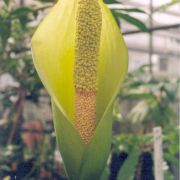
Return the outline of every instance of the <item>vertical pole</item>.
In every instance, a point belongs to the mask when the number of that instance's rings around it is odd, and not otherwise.
[[[150,71],[151,75],[152,73],[152,61],[153,47],[153,34],[151,30],[149,33],[149,57]],[[150,29],[153,28],[153,0],[150,0],[149,5],[150,3],[149,8],[150,12],[149,19],[149,27]]]
[[[154,167],[155,173],[155,180],[164,180],[163,169],[163,158],[162,143],[162,131],[161,127],[156,127],[153,129],[154,143],[154,165],[155,169]]]

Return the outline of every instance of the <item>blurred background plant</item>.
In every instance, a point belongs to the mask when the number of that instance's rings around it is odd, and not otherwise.
[[[173,105],[177,102],[179,79],[171,80],[159,78],[155,78],[154,76],[148,75],[150,66],[145,64],[133,72],[129,73],[122,89],[118,96],[116,101],[114,105],[114,131],[112,151],[111,165],[112,167],[113,158],[116,166],[116,160],[118,163],[118,158],[126,159],[134,150],[134,148],[138,149],[140,152],[139,160],[134,155],[130,162],[129,166],[132,167],[133,158],[137,159],[137,160],[133,167],[136,171],[134,179],[141,179],[148,180],[154,179],[153,170],[153,127],[159,126],[162,127],[164,136],[163,139],[164,144],[163,148],[164,160],[165,179],[174,179],[173,174],[173,168],[174,166],[178,167],[179,160],[178,159],[179,146],[178,141],[178,136],[179,130],[176,113],[176,110]],[[119,171],[121,166],[119,166],[117,173]],[[122,115],[119,113],[121,108]],[[115,174],[118,176],[118,173]]]
[[[61,157],[56,148],[52,117],[49,98],[41,83],[33,66],[30,48],[30,40],[33,33],[38,24],[47,13],[55,1],[49,0],[40,0],[32,1],[19,0],[14,1],[10,0],[1,0],[0,5],[0,103],[0,179],[59,179],[65,179],[63,166]],[[156,77],[151,71],[152,69],[152,65],[144,65],[129,73],[123,87],[116,100],[114,106],[114,112],[113,116],[114,120],[113,128],[112,149],[107,166],[103,175],[102,180],[108,179],[112,180],[119,179],[154,180],[153,165],[153,149],[152,130],[154,126],[161,126],[163,129],[163,152],[165,163],[166,180],[174,179],[175,171],[178,167],[178,133],[179,129],[177,119],[178,90],[179,80],[175,78]],[[136,31],[146,32],[147,34],[152,32],[147,23],[143,21],[133,14],[140,14],[148,18],[150,13],[136,7],[126,5],[125,1],[105,0],[109,7],[110,7],[118,25],[122,26],[124,21],[136,27]],[[164,10],[178,3],[178,1],[172,1],[157,7],[153,13]],[[119,5],[114,8],[114,3]],[[124,34],[129,34],[125,31]]]

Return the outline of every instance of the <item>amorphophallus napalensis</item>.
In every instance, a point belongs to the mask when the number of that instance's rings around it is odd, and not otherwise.
[[[127,49],[118,27],[109,10],[101,0],[59,0],[47,16],[39,26],[32,39],[32,51],[34,63],[38,73],[44,85],[50,94],[52,101],[52,106],[54,117],[54,123],[57,141],[65,166],[69,180],[99,180],[106,163],[110,148],[111,143],[112,121],[112,104],[118,92],[127,71],[128,58]]]

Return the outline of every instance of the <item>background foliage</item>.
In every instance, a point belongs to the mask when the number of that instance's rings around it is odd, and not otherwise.
[[[28,119],[25,112],[27,108],[27,101],[40,108],[40,100],[44,97],[48,106],[50,105],[47,95],[32,64],[32,58],[30,50],[30,39],[37,26],[52,5],[53,0],[39,0],[30,5],[26,5],[23,1],[16,3],[10,0],[5,0],[0,3],[0,77],[1,81],[5,77],[4,85],[0,85],[0,98],[1,102],[0,107],[0,179],[7,177],[11,179],[28,179],[64,179],[64,172],[61,160],[57,154],[56,146],[52,121],[48,121],[32,115]],[[178,166],[177,158],[178,146],[178,129],[176,119],[176,113],[172,105],[177,102],[176,97],[179,80],[158,79],[150,75],[147,70],[150,66],[144,66],[134,72],[129,73],[122,89],[118,96],[114,106],[114,133],[112,141],[112,151],[102,179],[120,179],[121,176],[125,179],[143,179],[145,175],[143,172],[147,172],[143,168],[149,169],[149,177],[153,179],[152,134],[151,134],[153,126],[162,126],[164,135],[164,157],[166,164],[166,179],[173,179],[172,170],[174,166]],[[135,8],[126,8],[124,5],[123,8],[112,11],[115,18],[118,24],[123,20],[134,25],[142,31],[148,32],[147,26],[138,19],[131,15],[132,12],[148,14],[142,10]],[[106,4],[115,3],[124,3],[114,0],[105,0]],[[129,108],[128,112],[123,108],[127,103]],[[151,164],[145,164],[147,158]],[[168,7],[167,4],[160,9]],[[118,112],[122,106],[121,114]]]

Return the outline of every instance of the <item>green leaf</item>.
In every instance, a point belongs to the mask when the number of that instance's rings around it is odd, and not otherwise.
[[[108,4],[117,3],[121,3],[117,0],[104,0],[105,3]]]
[[[124,164],[123,165],[119,173],[118,172],[117,180],[133,180],[134,176],[134,175],[138,161],[140,153],[140,150],[135,149],[128,157]]]
[[[93,136],[90,142],[86,148],[82,161],[81,171],[81,175],[79,179],[80,180],[85,180],[83,179],[90,180],[99,180],[105,167],[106,162],[109,154],[110,152],[111,143],[112,129],[112,106],[110,106],[105,112],[97,127]]]
[[[152,98],[152,95],[149,93],[142,93],[144,92],[140,93],[136,92],[138,93],[128,92],[126,93],[128,94],[124,94],[123,97],[124,98],[128,99],[126,98],[133,100],[139,100],[144,99],[147,98],[145,99]]]
[[[169,170],[164,171],[164,180],[174,180],[174,176],[172,172],[168,169]]]
[[[171,163],[177,167],[178,167],[179,164],[178,159],[174,156],[176,155],[166,152],[165,151],[164,156],[165,160]]]
[[[176,4],[179,4],[180,2],[180,0],[171,0],[171,1],[158,7],[154,9],[154,12],[157,12],[163,10],[163,11]]]
[[[13,16],[17,17],[27,15],[28,13],[32,13],[33,11],[34,10],[30,8],[25,6],[20,6],[22,7],[19,7],[13,10],[10,15]]]
[[[144,23],[138,19],[131,16],[125,13],[119,12],[121,11],[114,10],[114,14],[120,18],[124,19],[124,20],[133,25],[134,25],[140,29],[141,31],[146,32],[148,31],[148,29]]]
[[[4,0],[4,3],[8,6],[11,0]]]
[[[109,180],[110,170],[108,167],[108,165],[104,170],[103,172],[100,180]]]
[[[11,34],[11,23],[9,19],[7,18],[1,17],[0,15],[0,36],[3,48],[4,49],[7,43],[7,41]]]
[[[147,13],[143,10],[136,8],[118,8],[120,9],[116,9],[120,11],[131,12],[142,13],[146,14]]]
[[[146,121],[149,113],[149,104],[144,101],[139,101],[132,109],[128,115],[129,119],[131,119],[131,121],[135,123],[138,122],[142,122]]]
[[[57,142],[60,150],[60,152],[63,158],[63,161],[65,165],[66,171],[69,176],[69,179],[77,179],[78,175],[80,171],[81,162],[83,153],[85,148],[85,146],[82,141],[80,136],[76,130],[74,128],[70,122],[59,110],[53,101],[52,99],[52,107],[54,119],[54,124]]]
[[[11,171],[11,168],[9,166],[5,165],[1,165],[0,168],[1,171]]]
[[[13,18],[18,18],[23,28],[24,26],[25,28],[25,26],[28,22],[30,20],[29,15],[30,13],[34,13],[34,10],[28,7],[22,6],[23,7],[19,7],[11,12],[10,16]]]
[[[65,165],[66,171],[69,177],[69,180],[99,180],[104,169],[110,150],[111,143],[112,125],[112,106],[107,109],[102,118],[96,129],[94,134],[91,139],[90,143],[87,145],[83,143],[79,134],[70,121],[63,114],[52,100],[52,105],[54,117],[54,124],[56,135],[58,145]]]

